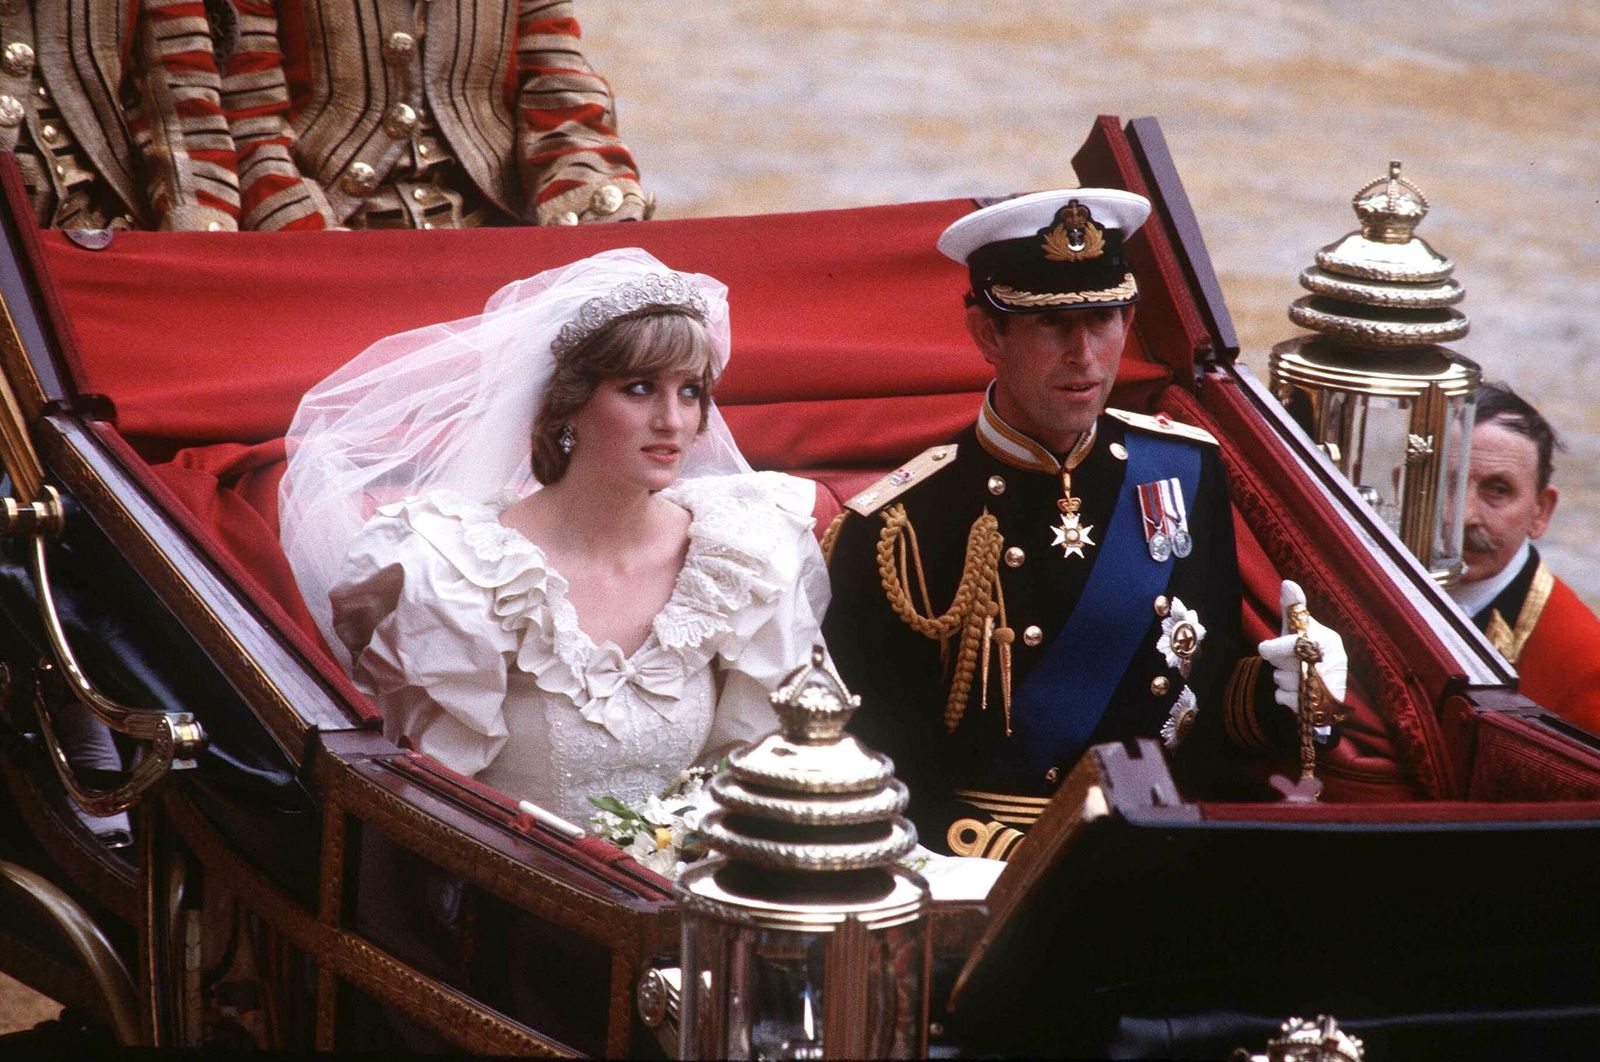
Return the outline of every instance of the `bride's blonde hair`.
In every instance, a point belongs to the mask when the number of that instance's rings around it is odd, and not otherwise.
[[[531,463],[534,477],[547,486],[564,476],[570,458],[560,447],[560,435],[572,416],[586,405],[604,378],[652,375],[661,372],[683,372],[700,374],[700,431],[705,431],[716,378],[713,340],[698,316],[686,307],[662,306],[641,314],[619,318],[597,331],[573,351],[558,359],[532,430]]]

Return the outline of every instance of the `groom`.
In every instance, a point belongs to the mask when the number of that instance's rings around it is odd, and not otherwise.
[[[924,845],[951,854],[1006,859],[1085,749],[1101,742],[1160,736],[1182,778],[1214,765],[1223,745],[1293,747],[1299,677],[1291,636],[1262,643],[1262,656],[1240,657],[1240,586],[1227,484],[1215,438],[1169,417],[1107,409],[1139,293],[1123,247],[1151,209],[1145,198],[1120,190],[1078,189],[1030,194],[980,209],[948,227],[938,249],[969,269],[966,329],[995,374],[974,424],[946,444],[931,448],[852,499],[827,537],[834,596],[823,627],[834,661],[863,704],[851,727],[863,741],[891,756],[911,791],[910,813]],[[1322,677],[1335,701],[1343,697],[1344,652],[1339,636],[1310,621],[1323,652]],[[1285,583],[1286,611],[1300,591]]]

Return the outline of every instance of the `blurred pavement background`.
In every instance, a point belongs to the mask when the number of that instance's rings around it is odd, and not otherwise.
[[[691,6],[630,0],[581,0],[578,6],[590,57],[617,91],[621,130],[660,201],[659,217],[754,213],[1016,192],[1076,183],[1068,163],[1096,115],[1158,116],[1200,219],[1242,340],[1244,360],[1264,378],[1269,347],[1297,332],[1285,312],[1316,249],[1357,227],[1349,198],[1396,158],[1434,206],[1419,234],[1455,261],[1473,331],[1454,347],[1539,406],[1568,442],[1555,473],[1563,498],[1543,548],[1557,572],[1600,609],[1600,139],[1600,4],[1546,0],[1416,0],[1403,6],[1377,0],[1190,0],[1184,3],[907,0],[731,0]]]

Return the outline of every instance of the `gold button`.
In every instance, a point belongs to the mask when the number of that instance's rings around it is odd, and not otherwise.
[[[383,47],[385,59],[391,63],[397,64],[406,60],[415,52],[416,40],[412,35],[401,31],[392,32]]]
[[[368,196],[376,189],[378,182],[376,171],[367,163],[357,162],[350,165],[341,179],[341,186],[346,193],[357,196]]]
[[[1006,484],[1003,478],[997,474],[988,478],[987,483],[987,488],[992,495],[1002,495],[1006,489]]]
[[[35,91],[37,96],[40,100],[49,100],[49,93],[48,89],[45,85],[41,84],[37,86]]]
[[[420,143],[417,147],[417,154],[421,157],[427,157],[430,153],[429,145],[425,143]]]
[[[52,124],[47,123],[40,128],[41,136],[48,144],[55,144],[59,136],[59,130]]]
[[[424,202],[430,197],[430,191],[422,187],[414,187],[412,191],[412,198],[418,202]]]
[[[431,230],[437,227],[434,223],[430,222],[424,222],[421,227],[422,229],[427,230]]]
[[[578,215],[574,211],[569,211],[559,216],[556,220],[556,224],[563,225],[577,225],[579,221]]]
[[[58,178],[65,178],[66,174],[66,168],[64,164],[58,163],[53,167]]]
[[[1164,676],[1158,675],[1151,680],[1149,689],[1153,695],[1160,696],[1166,694],[1170,688],[1169,680]]]
[[[1043,632],[1037,625],[1030,625],[1023,630],[1023,640],[1026,645],[1031,647],[1038,646],[1041,642],[1043,638]]]
[[[1025,553],[1022,548],[1013,546],[1005,550],[1004,557],[1004,561],[1009,567],[1016,568],[1020,567],[1025,561]]]
[[[13,127],[21,124],[26,115],[24,105],[16,98],[10,95],[0,95],[0,126]]]
[[[410,136],[418,124],[418,116],[416,110],[406,103],[397,103],[389,109],[384,120],[385,131],[392,137],[399,139]]]
[[[222,231],[223,227],[221,223],[217,221],[212,221],[207,223],[206,230],[212,232]]]
[[[614,185],[607,184],[596,190],[592,197],[590,208],[597,216],[607,216],[618,211],[623,204],[624,194],[621,189]]]
[[[4,67],[6,73],[16,76],[25,76],[32,71],[35,59],[34,49],[26,43],[20,42],[13,42],[5,47],[0,65]]]
[[[1045,774],[1045,780],[1047,784],[1054,784],[1059,778],[1060,772],[1058,767],[1051,767]]]
[[[1160,617],[1165,617],[1169,614],[1170,606],[1168,598],[1164,595],[1159,595],[1154,599],[1153,606],[1155,614]]]
[[[1128,453],[1125,447],[1120,443],[1112,443],[1109,448],[1112,455],[1119,461],[1126,461],[1128,458]]]
[[[941,448],[933,452],[930,459],[936,462],[944,460],[948,455],[948,450]]]

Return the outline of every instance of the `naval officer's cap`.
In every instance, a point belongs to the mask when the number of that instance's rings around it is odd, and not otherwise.
[[[1035,192],[990,205],[958,219],[943,232],[937,245],[941,253],[968,266],[974,297],[1003,313],[1036,313],[1078,308],[1123,306],[1137,301],[1138,287],[1124,254],[1124,243],[1148,217],[1151,204],[1142,196],[1118,189],[1084,188]]]

